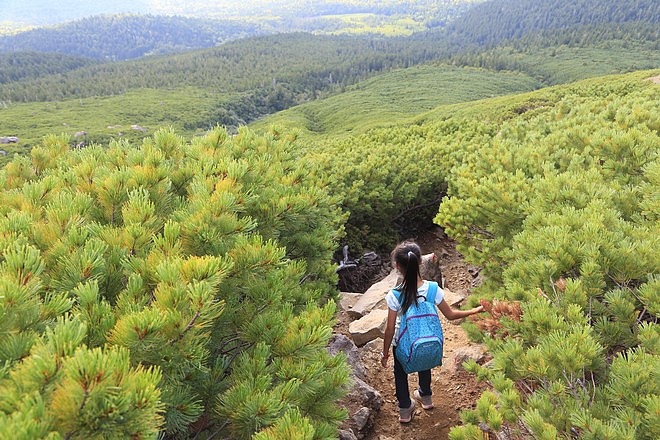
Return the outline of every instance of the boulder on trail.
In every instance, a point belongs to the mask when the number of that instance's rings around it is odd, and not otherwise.
[[[463,363],[468,360],[472,359],[479,364],[483,364],[484,360],[486,359],[487,349],[483,344],[475,344],[459,347],[454,349],[450,357],[444,364],[443,368],[453,374],[463,369]]]
[[[455,307],[459,305],[468,297],[467,293],[461,292],[455,292],[445,288],[443,289],[444,295],[444,299],[450,306]]]
[[[339,309],[347,313],[352,309],[362,296],[363,294],[359,293],[345,292],[340,292]]]
[[[361,296],[358,300],[348,312],[348,316],[352,319],[359,319],[367,314],[375,308],[386,308],[385,297],[389,290],[395,286],[397,281],[398,273],[396,270],[392,270],[388,276],[380,281],[374,284],[365,292]]]
[[[384,309],[374,309],[366,315],[359,319],[350,323],[349,328],[349,332],[354,342],[358,346],[362,346],[375,339],[384,337],[384,332],[387,321],[388,311]]]

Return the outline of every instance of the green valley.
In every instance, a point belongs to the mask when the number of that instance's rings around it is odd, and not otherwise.
[[[301,129],[301,135],[313,135],[332,138],[361,133],[373,128],[400,124],[411,120],[420,114],[442,105],[479,100],[488,97],[515,94],[540,88],[540,83],[522,74],[511,72],[498,72],[474,68],[461,68],[439,64],[427,64],[422,66],[397,70],[379,75],[373,78],[348,87],[342,92],[322,100],[310,102],[281,112],[249,125],[257,129],[264,129],[273,124],[289,129]]]

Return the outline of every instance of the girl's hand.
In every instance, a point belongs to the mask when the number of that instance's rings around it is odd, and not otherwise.
[[[481,304],[480,306],[474,308],[473,311],[475,314],[478,313],[484,312],[484,308]]]
[[[384,352],[382,353],[381,354],[381,363],[382,367],[387,367],[389,356],[389,352]]]

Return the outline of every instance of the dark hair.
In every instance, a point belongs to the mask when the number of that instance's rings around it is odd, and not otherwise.
[[[415,242],[411,241],[404,241],[396,246],[391,255],[391,260],[397,263],[403,276],[403,282],[395,288],[403,293],[401,304],[403,314],[412,304],[417,302],[417,283],[420,276],[421,248]]]

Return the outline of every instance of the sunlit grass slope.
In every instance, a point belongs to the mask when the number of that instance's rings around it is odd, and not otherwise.
[[[311,102],[274,115],[254,124],[257,129],[273,124],[296,128],[313,135],[334,136],[364,131],[370,128],[389,125],[419,114],[441,105],[462,102],[532,90],[539,86],[536,81],[522,74],[497,72],[472,68],[460,68],[444,65],[426,65],[393,71],[362,82],[326,99]],[[183,135],[190,136],[211,127],[198,127],[198,120],[214,120],[213,114],[221,104],[239,96],[199,87],[186,87],[177,89],[137,89],[118,96],[73,99],[56,102],[45,102],[18,104],[0,110],[0,127],[11,127],[11,132],[1,132],[0,136],[19,136],[21,146],[4,145],[3,149],[9,153],[5,160],[9,159],[14,153],[27,151],[27,147],[37,145],[45,135],[65,133],[71,136],[84,130],[88,135],[75,141],[106,143],[111,139],[136,139],[144,137],[145,133],[131,128],[134,124],[146,129],[148,135],[159,127],[170,126]]]
[[[272,124],[280,126],[300,129],[303,135],[333,137],[362,132],[377,127],[401,123],[410,118],[442,105],[479,100],[485,98],[519,93],[539,88],[539,83],[526,75],[508,72],[496,72],[482,69],[453,67],[446,65],[424,65],[389,72],[362,82],[326,99],[311,102],[283,111],[252,124],[255,129],[262,129]]]
[[[524,47],[501,46],[478,54],[462,54],[452,58],[452,63],[459,65],[468,65],[499,70],[512,70],[522,72],[542,81],[545,85],[565,84],[593,77],[631,72],[656,68],[660,66],[660,51],[657,44],[612,39],[601,43],[601,47],[578,47],[559,44],[557,46],[541,47],[537,43]]]
[[[199,88],[187,87],[173,90],[162,89],[158,90],[150,89],[134,90],[119,96],[73,99],[57,102],[45,102],[16,104],[7,109],[0,109],[0,129],[12,127],[11,132],[1,131],[0,136],[16,136],[20,138],[20,146],[2,145],[3,149],[9,153],[24,151],[40,142],[45,135],[65,133],[72,136],[77,132],[87,132],[87,136],[81,137],[76,141],[106,143],[111,139],[122,139],[134,140],[152,134],[158,127],[169,126],[186,135],[192,135],[201,130],[193,128],[200,116],[213,111],[218,103],[230,96]],[[140,126],[147,131],[137,130],[131,126]]]

